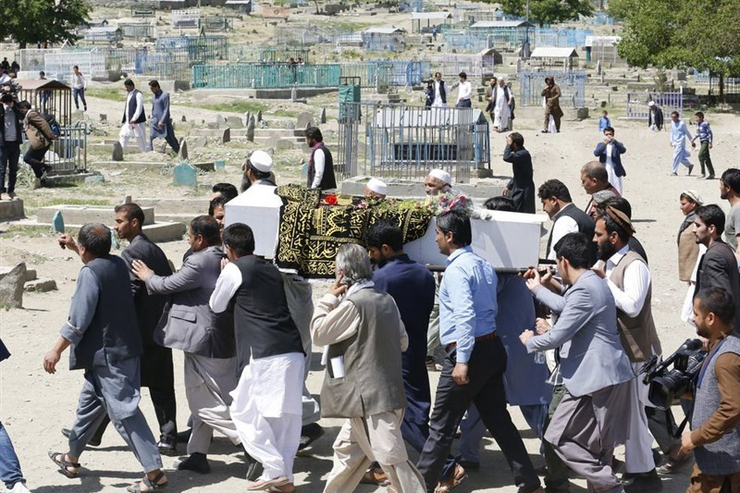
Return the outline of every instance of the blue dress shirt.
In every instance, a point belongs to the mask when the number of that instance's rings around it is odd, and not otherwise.
[[[440,286],[439,296],[440,318],[440,341],[444,346],[456,342],[456,360],[460,363],[467,363],[474,348],[475,338],[489,334],[496,330],[497,298],[497,277],[491,265],[478,255],[474,254],[470,245],[456,250],[448,257],[446,270]]]

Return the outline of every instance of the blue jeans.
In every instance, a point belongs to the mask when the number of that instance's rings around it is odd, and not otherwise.
[[[74,88],[73,90],[74,100],[76,108],[77,109],[79,109],[78,98],[79,97],[82,101],[84,109],[87,110],[87,104],[85,98],[85,89],[83,88]]]
[[[25,484],[25,480],[22,474],[18,458],[16,454],[10,438],[1,422],[0,423],[0,481],[2,481],[7,489],[12,489],[16,483],[21,482]]]

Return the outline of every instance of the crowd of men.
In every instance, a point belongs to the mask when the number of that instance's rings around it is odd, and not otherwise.
[[[111,254],[111,231],[102,224],[85,224],[76,238],[60,236],[59,245],[78,254],[83,262],[67,321],[42,364],[52,374],[66,349],[70,350],[70,369],[84,370],[84,381],[65,450],[48,453],[61,474],[78,478],[82,451],[99,444],[107,423],[112,423],[142,466],[145,476],[127,489],[131,492],[159,491],[167,486],[161,455],[187,454],[176,469],[209,473],[208,455],[214,430],[228,438],[244,455],[248,491],[293,492],[295,454],[323,434],[319,417],[345,420],[333,444],[333,465],[323,490],[328,493],[349,493],[361,482],[386,485],[391,492],[444,493],[460,485],[480,464],[480,442],[487,429],[505,456],[519,493],[568,492],[572,474],[585,478],[590,492],[660,492],[662,474],[673,474],[694,457],[695,465],[687,492],[740,492],[740,339],[734,329],[740,326],[740,277],[737,252],[740,229],[740,169],[727,169],[720,178],[720,197],[733,207],[728,215],[688,189],[679,196],[686,218],[678,233],[680,277],[688,286],[686,317],[705,342],[708,353],[691,394],[681,398],[691,429],[676,435],[672,414],[650,402],[644,368],[654,358],[664,356],[652,314],[652,278],[645,250],[635,235],[630,202],[622,196],[619,155],[625,152],[607,124],[596,157],[580,169],[581,184],[592,199],[580,210],[563,181],[551,178],[535,189],[531,158],[520,133],[509,133],[503,160],[512,163],[513,177],[501,196],[486,200],[485,209],[534,213],[537,198],[552,222],[545,254],[555,268],[530,267],[524,274],[499,273],[473,250],[471,217],[456,209],[436,216],[436,244],[448,260],[441,280],[403,252],[403,233],[396,224],[381,222],[368,230],[364,245],[342,245],[336,256],[336,277],[327,294],[314,304],[308,280],[255,254],[255,234],[245,223],[226,224],[226,204],[239,194],[232,184],[215,185],[208,213],[193,219],[188,228],[189,249],[176,273],[161,249],[143,234],[144,212],[133,202],[115,207],[114,233],[130,245],[118,256]],[[336,188],[331,156],[317,127],[306,132],[311,151],[306,186],[324,191]],[[255,150],[245,164],[242,194],[274,194],[276,186],[270,154]],[[544,469],[536,469],[508,412],[516,404],[540,441]],[[178,433],[172,350],[182,351],[189,428]],[[318,402],[305,387],[314,345],[322,348],[325,377]],[[424,180],[427,195],[461,195],[447,172],[433,169]],[[123,123],[134,131],[144,120],[141,94],[126,80],[129,93]],[[140,386],[149,387],[161,435],[156,439],[139,408]],[[3,479],[12,493],[28,492],[16,459]],[[365,195],[384,200],[388,185],[375,178],[367,183]],[[429,383],[429,357],[442,366],[434,400]],[[493,105],[508,104],[504,86],[497,85]],[[420,454],[415,464],[408,458],[407,443]],[[615,459],[614,450],[625,445],[624,463]],[[551,80],[542,97],[557,98]],[[452,453],[456,432],[461,432],[457,453]],[[558,112],[547,106],[548,120]],[[437,84],[433,101],[444,87]]]

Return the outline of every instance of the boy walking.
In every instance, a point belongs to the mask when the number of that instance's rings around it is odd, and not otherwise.
[[[698,138],[700,142],[700,150],[698,154],[698,158],[701,166],[701,178],[705,177],[705,165],[709,175],[705,178],[712,179],[715,177],[709,150],[712,149],[713,134],[709,123],[705,121],[703,112],[699,112],[695,113],[695,118],[697,125],[696,135],[694,137],[691,141],[692,148],[696,147],[695,141]]]

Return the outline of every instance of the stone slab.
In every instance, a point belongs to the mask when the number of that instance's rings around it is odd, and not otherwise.
[[[53,186],[55,185],[59,185],[75,183],[85,183],[88,178],[95,176],[103,176],[97,172],[82,172],[73,174],[61,175],[48,176],[46,179],[47,183]],[[119,165],[122,163],[116,162],[113,164]],[[131,164],[130,162],[125,164]]]
[[[21,219],[21,218],[25,217],[23,201],[17,198],[12,200],[0,200],[0,220],[6,221],[7,220]]]
[[[39,279],[29,282],[25,284],[24,288],[26,292],[46,292],[58,289],[55,279],[46,279]]]
[[[208,196],[196,198],[154,198],[136,197],[133,201],[142,207],[152,207],[156,209],[157,217],[163,221],[170,221],[162,216],[174,214],[187,214],[192,212],[190,219],[198,215],[207,213],[209,206]]]
[[[59,204],[61,205],[42,207],[37,210],[37,221],[40,223],[51,223],[54,214],[57,210],[61,211],[63,217],[66,225],[78,224],[81,225],[92,222],[97,222],[109,225],[113,223],[114,212],[112,207],[75,205]],[[145,218],[144,225],[154,224],[154,208],[150,207],[142,207]]]
[[[143,228],[143,233],[152,241],[156,243],[160,242],[181,241],[186,232],[186,226],[181,223],[161,222],[155,224],[145,225]]]
[[[27,282],[33,281],[37,279],[37,271],[34,269],[27,269],[24,281]],[[6,276],[14,267],[8,267],[2,266],[0,269],[0,279]]]
[[[193,166],[206,172],[215,171],[215,163],[213,162],[191,162],[190,164]]]

